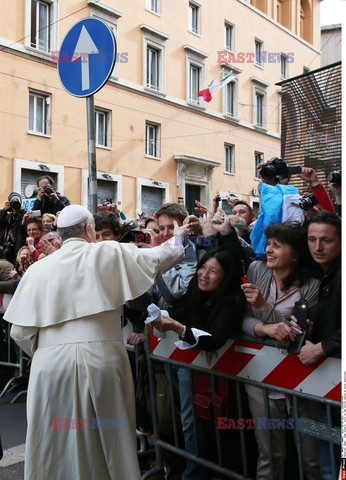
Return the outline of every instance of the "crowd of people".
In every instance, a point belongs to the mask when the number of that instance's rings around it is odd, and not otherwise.
[[[69,200],[56,192],[53,180],[47,176],[38,178],[38,197],[31,211],[24,211],[20,193],[11,192],[0,214],[0,294],[28,291],[28,281],[44,268],[32,267],[48,257],[41,265],[56,265],[58,254],[72,276],[77,275],[75,283],[61,274],[61,285],[47,279],[46,289],[54,286],[62,295],[64,287],[79,290],[77,308],[59,307],[47,324],[36,311],[36,324],[15,317],[21,307],[13,307],[7,319],[18,328],[32,328],[24,332],[15,330],[13,335],[25,351],[33,354],[54,337],[47,335],[40,341],[38,330],[48,326],[66,341],[66,333],[55,330],[55,326],[82,319],[85,323],[98,313],[108,330],[111,319],[102,317],[104,311],[116,311],[125,304],[125,316],[133,322],[133,331],[128,338],[128,343],[137,346],[144,342],[144,323],[150,303],[168,312],[168,316],[154,321],[148,329],[151,334],[153,326],[160,332],[173,331],[186,346],[204,351],[210,356],[224,345],[229,338],[242,333],[255,338],[269,337],[286,346],[303,333],[294,315],[296,302],[304,300],[308,307],[308,329],[305,343],[298,354],[301,364],[310,365],[328,356],[341,357],[341,172],[333,172],[328,176],[329,186],[335,198],[335,205],[312,168],[303,167],[299,176],[310,188],[308,200],[300,200],[295,206],[304,212],[304,221],[299,223],[287,221],[268,224],[263,231],[266,238],[265,256],[260,258],[251,244],[251,233],[256,225],[256,215],[248,203],[231,196],[227,200],[232,212],[228,216],[220,207],[220,200],[217,196],[210,208],[196,201],[195,214],[190,214],[182,204],[166,203],[146,217],[143,213],[137,220],[122,221],[115,205],[105,205],[92,217],[71,206]],[[171,368],[166,372],[175,390],[185,450],[194,456],[197,451],[194,429],[194,389],[189,369],[180,366]],[[257,480],[270,479],[270,443],[272,448],[274,479],[284,480],[287,451],[284,429],[271,431],[271,443],[268,430],[254,429],[258,449]],[[301,439],[304,462],[304,474],[308,480],[333,480],[329,444],[303,434]],[[109,452],[113,441],[107,433],[99,444],[94,438],[92,445],[98,461],[93,466],[90,457],[87,466],[111,473],[117,464],[123,476],[109,474],[109,478],[139,478],[137,468],[123,466],[126,458],[115,457]],[[28,426],[30,442],[26,480],[39,479],[35,471],[45,459],[43,455],[37,455],[38,443],[37,431],[38,413],[35,407]],[[271,390],[268,395],[270,417],[277,419],[291,418],[294,406],[286,395]],[[264,390],[247,384],[246,392],[249,409],[254,419],[265,416]],[[197,418],[198,452],[211,455],[213,438],[210,429],[212,422]],[[176,478],[184,480],[201,480],[211,478],[209,470],[188,459]],[[325,422],[327,417],[326,408],[306,400],[299,400],[299,415]],[[161,245],[169,243],[171,238],[181,246],[174,259],[165,259]],[[86,256],[75,249],[84,247],[77,240],[104,245]],[[97,417],[100,399],[96,394],[84,412],[81,407],[80,416],[93,411]],[[76,466],[69,478],[95,478],[89,473],[79,474],[87,468],[81,464]],[[270,185],[287,185],[289,177],[280,176],[261,180]],[[121,375],[110,367],[111,375],[119,375],[126,386],[126,396],[132,398],[128,373]],[[124,263],[113,270],[119,277],[112,277],[111,259],[113,249]],[[84,400],[82,383],[74,387],[72,377],[65,381],[66,388],[77,389]],[[133,453],[133,443],[130,437],[123,439],[119,433],[116,443],[125,442],[126,448]],[[75,273],[66,257],[68,249],[78,260]],[[88,456],[88,446],[78,447],[71,442],[72,458],[76,448]],[[82,294],[89,295],[93,307],[84,308]],[[34,370],[32,391],[39,386],[38,370]],[[336,408],[332,413],[334,425],[341,424]],[[340,449],[334,448],[337,470],[340,462]],[[120,406],[121,414],[132,419],[132,413]],[[49,431],[38,429],[56,445]],[[114,386],[109,386],[108,394],[116,396]],[[87,281],[82,275],[91,275],[95,281]],[[61,478],[69,470],[57,470]],[[110,358],[116,359],[116,354],[106,351]],[[107,358],[103,356],[97,359],[99,365]],[[100,378],[108,385],[105,372]],[[136,462],[133,454],[126,462]],[[122,244],[135,244],[130,250]],[[140,288],[134,286],[143,276]],[[37,402],[37,397],[31,392],[31,400]],[[57,361],[48,355],[45,361]],[[151,266],[142,267],[146,259]],[[112,407],[109,401],[108,417]]]

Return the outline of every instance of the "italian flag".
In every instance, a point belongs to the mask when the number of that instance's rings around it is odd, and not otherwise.
[[[202,96],[204,100],[205,101],[209,103],[212,99],[212,95],[229,83],[231,80],[235,78],[234,75],[230,75],[225,76],[221,81],[215,84],[214,85],[214,80],[211,82],[207,88],[197,92],[197,97],[198,97]]]

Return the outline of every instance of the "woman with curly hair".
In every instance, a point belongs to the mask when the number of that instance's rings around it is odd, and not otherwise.
[[[309,319],[313,321],[317,310],[319,289],[319,280],[312,277],[313,262],[307,246],[307,233],[305,228],[293,223],[272,224],[265,231],[268,241],[265,260],[252,262],[247,272],[248,283],[242,285],[248,304],[248,311],[243,321],[243,330],[246,334],[258,337],[270,336],[281,343],[295,338],[295,332],[290,325],[290,318],[294,313],[295,302],[302,299],[307,300]],[[255,426],[255,433],[259,454],[257,465],[257,480],[269,480],[270,476],[270,442],[272,446],[273,471],[275,480],[283,480],[285,472],[286,445],[284,429],[271,429],[271,443],[268,430],[262,429]],[[307,480],[321,480],[318,458],[318,444],[313,437],[301,435],[304,463],[304,472]],[[291,417],[292,409],[291,398],[279,392],[268,391],[268,397],[270,417],[274,419],[286,419]],[[248,396],[250,409],[256,425],[258,418],[266,417],[265,404],[266,390],[247,384],[246,389]],[[298,406],[300,415],[312,418],[314,417],[313,405],[309,402],[301,400]]]

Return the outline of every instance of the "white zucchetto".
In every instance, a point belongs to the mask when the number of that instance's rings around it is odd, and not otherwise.
[[[92,219],[92,214],[85,208],[79,205],[69,205],[62,210],[58,217],[57,222],[57,228],[64,228],[72,226],[79,224],[89,218]]]

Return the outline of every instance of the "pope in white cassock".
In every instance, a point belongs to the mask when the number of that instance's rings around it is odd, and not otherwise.
[[[133,382],[125,347],[122,342],[120,316],[121,306],[127,301],[138,297],[150,288],[157,277],[180,261],[184,255],[183,247],[163,246],[145,249],[110,241],[96,243],[93,216],[81,206],[71,205],[62,210],[58,219],[58,229],[64,241],[60,250],[32,265],[22,279],[7,310],[4,319],[13,324],[10,335],[27,354],[33,355],[27,399],[27,415],[28,425],[25,452],[25,480],[138,480],[140,476],[136,454],[135,417]]]

